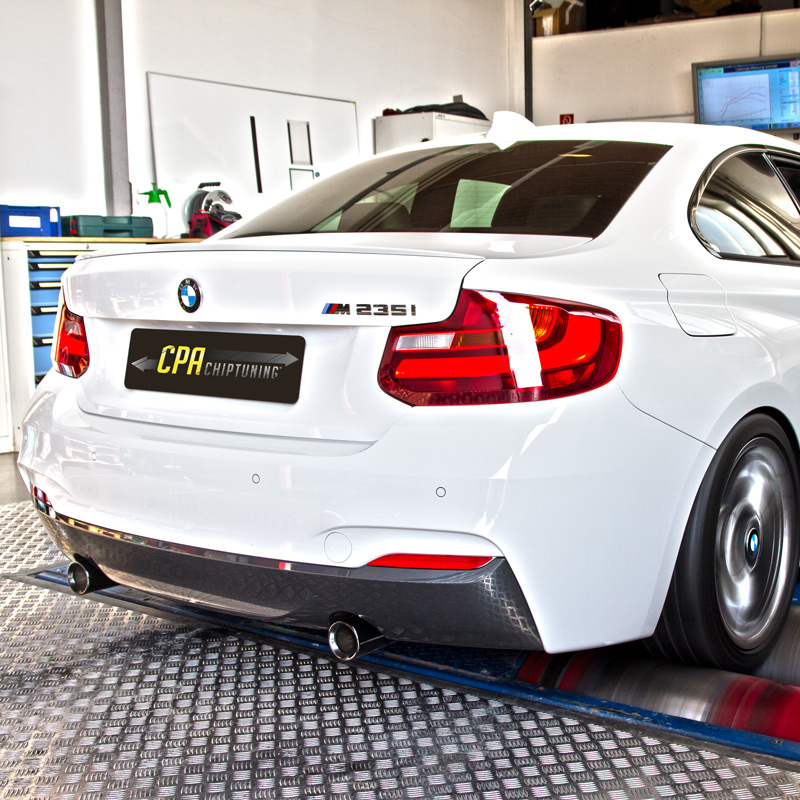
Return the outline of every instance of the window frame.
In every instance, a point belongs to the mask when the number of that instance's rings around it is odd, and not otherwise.
[[[719,259],[770,264],[795,267],[800,266],[800,258],[772,256],[768,254],[755,256],[720,252],[702,234],[696,220],[697,211],[702,197],[712,179],[723,165],[732,158],[753,153],[762,155],[784,188],[800,215],[800,199],[791,188],[772,159],[781,160],[795,164],[800,170],[800,154],[779,148],[760,145],[741,145],[725,151],[713,159],[703,172],[692,193],[688,209],[688,220],[691,229],[697,239],[709,253]],[[796,230],[800,236],[800,225]]]

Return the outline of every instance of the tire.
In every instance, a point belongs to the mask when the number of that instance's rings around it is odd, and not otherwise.
[[[654,635],[645,643],[652,653],[687,662],[742,672],[751,671],[766,659],[780,634],[792,599],[798,571],[798,498],[800,494],[797,465],[790,442],[780,425],[768,415],[756,414],[741,421],[720,446],[704,478],[691,511],[662,614]]]

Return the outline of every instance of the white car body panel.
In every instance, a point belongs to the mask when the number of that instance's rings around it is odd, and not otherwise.
[[[667,290],[667,299],[670,307],[683,331],[691,336],[728,336],[736,333],[736,324],[727,307],[724,289],[718,282],[706,275],[698,274],[661,273],[658,278]]]
[[[227,240],[223,234],[196,248],[86,259],[68,272],[63,289],[69,309],[85,317],[92,358],[88,373],[78,381],[51,372],[41,384],[26,420],[20,463],[26,482],[43,490],[60,513],[101,526],[184,545],[298,563],[356,568],[393,552],[503,556],[514,572],[548,652],[575,650],[649,636],[658,621],[692,503],[716,449],[737,422],[757,408],[774,409],[797,431],[800,421],[800,276],[796,267],[721,260],[706,249],[691,230],[686,207],[700,175],[722,148],[743,144],[742,131],[719,129],[713,137],[686,125],[603,125],[601,138],[674,144],[603,233],[595,238],[466,234],[315,234]],[[390,326],[442,320],[452,312],[461,289],[516,293],[598,306],[618,316],[623,332],[622,358],[613,382],[592,391],[561,399],[481,406],[411,407],[382,392],[376,377]],[[304,365],[301,399],[292,405],[124,390],[127,344],[134,327],[170,328],[173,324],[203,330],[298,334],[311,344]],[[328,303],[415,305],[415,317],[322,315]],[[199,310],[188,318],[176,301],[177,286],[186,276],[198,280],[205,297]],[[566,140],[597,137],[597,127],[578,125],[537,130],[536,137]],[[747,143],[778,146],[770,136],[753,133]]]
[[[506,556],[518,577],[548,651],[592,647],[646,635],[656,623],[666,589],[689,508],[672,500],[701,477],[714,452],[708,447],[636,411],[613,385],[569,400],[491,407],[487,425],[486,407],[449,409],[446,419],[434,409],[413,408],[373,446],[347,454],[270,452],[270,436],[242,448],[240,435],[204,434],[174,429],[153,440],[153,427],[144,423],[100,419],[76,410],[67,378],[50,373],[43,383],[27,425],[24,463],[56,508],[71,516],[115,528],[146,537],[156,529],[164,539],[182,544],[304,563],[358,567],[379,556],[398,551]],[[330,559],[324,542],[333,531],[345,534],[353,550],[343,561]],[[623,442],[595,428],[598,415],[630,433]],[[55,421],[47,437],[36,436],[32,428],[45,415]],[[576,498],[565,476],[580,474],[581,496]],[[93,505],[74,503],[90,485]],[[652,444],[645,455],[638,445],[642,438]],[[631,481],[619,482],[621,473],[632,474]],[[460,464],[459,476],[453,476],[452,463]]]
[[[323,307],[330,302],[362,302],[416,305],[418,322],[435,321],[447,315],[455,304],[461,279],[479,259],[456,255],[451,256],[353,252],[331,252],[311,246],[302,252],[281,250],[268,240],[259,250],[229,246],[224,249],[203,247],[173,253],[167,249],[135,254],[120,254],[84,259],[65,274],[64,286],[67,305],[78,314],[92,318],[185,322],[187,316],[176,302],[177,286],[184,277],[196,277],[206,298],[190,323],[262,323],[266,317],[273,325],[346,324],[350,326],[399,324],[400,319],[351,316],[320,320]]]

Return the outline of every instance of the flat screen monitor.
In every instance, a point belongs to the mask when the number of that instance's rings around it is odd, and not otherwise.
[[[716,125],[733,125],[762,130],[800,130],[800,55],[693,64],[695,113],[695,122]]]

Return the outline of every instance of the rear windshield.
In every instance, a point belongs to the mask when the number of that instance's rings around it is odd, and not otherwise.
[[[265,211],[221,238],[234,238],[293,233],[383,231],[401,232],[476,232],[596,237],[605,229],[636,188],[669,147],[655,144],[599,141],[524,141],[503,149],[490,142],[392,154],[366,161],[331,177]]]

